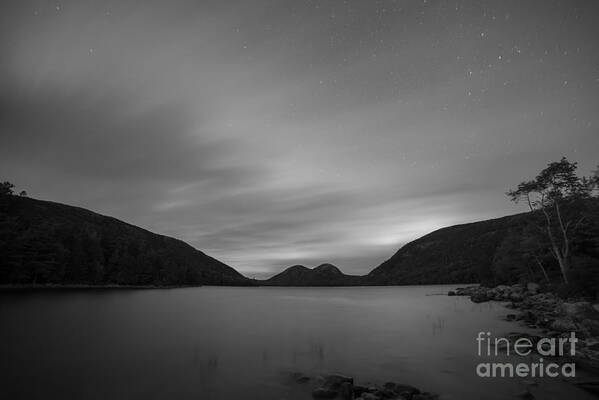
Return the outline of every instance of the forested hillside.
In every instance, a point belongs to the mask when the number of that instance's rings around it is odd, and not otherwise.
[[[539,217],[540,212],[521,214],[490,220],[442,228],[405,245],[390,258],[368,274],[365,279],[368,284],[394,285],[399,284],[430,284],[478,282],[489,285],[515,283],[521,280],[530,281],[543,281],[548,278],[553,281],[560,281],[560,271],[546,244],[535,230],[534,219]],[[585,215],[574,235],[572,242],[572,269],[570,273],[574,284],[582,285],[588,288],[599,287],[599,199],[591,199],[564,208],[563,213],[574,212]]]
[[[0,284],[79,284],[102,285],[112,284],[133,285],[245,285],[253,283],[232,268],[179,240],[150,232],[110,217],[104,216],[81,208],[19,196],[2,194],[0,198]]]

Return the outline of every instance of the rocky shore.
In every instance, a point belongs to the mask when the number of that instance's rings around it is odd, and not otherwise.
[[[459,288],[447,294],[451,296],[469,296],[472,301],[476,303],[491,301],[507,302],[506,306],[515,311],[506,315],[506,320],[517,321],[531,329],[539,329],[544,337],[567,337],[574,331],[579,340],[576,346],[576,355],[571,359],[561,361],[568,362],[575,362],[577,367],[587,371],[594,375],[599,375],[599,313],[597,306],[588,301],[578,298],[562,299],[549,291],[542,290],[541,286],[535,283],[530,283],[526,285],[519,284],[511,286],[500,285],[493,288],[474,286]],[[542,337],[535,335],[513,333],[514,340],[524,335],[537,342]],[[599,392],[599,381],[592,384],[592,391]],[[589,382],[579,384],[588,386]]]
[[[291,377],[296,383],[301,384],[311,385],[312,389],[312,398],[317,399],[361,400],[381,400],[385,399],[406,400],[434,400],[438,399],[438,395],[422,391],[417,388],[410,385],[394,382],[387,382],[382,385],[365,384],[365,385],[356,384],[352,377],[335,374],[312,377],[298,373],[294,373]]]

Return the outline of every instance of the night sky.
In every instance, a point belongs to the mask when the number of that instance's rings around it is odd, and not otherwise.
[[[365,273],[392,255],[402,244],[440,227],[524,211],[510,202],[503,192],[563,156],[580,163],[580,172],[587,175],[599,161],[599,1],[298,1],[88,1],[56,2],[4,1],[0,8],[0,180],[10,180],[33,197],[82,206],[185,241],[252,277],[266,277],[292,264],[334,263],[347,273]]]

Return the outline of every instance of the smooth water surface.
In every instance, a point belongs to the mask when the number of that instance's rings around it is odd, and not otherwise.
[[[474,304],[466,298],[445,296],[451,286],[418,286],[414,287],[292,288],[244,288],[210,287],[152,290],[74,290],[8,293],[0,294],[0,391],[6,399],[285,399],[309,399],[310,385],[289,384],[289,373],[300,372],[308,375],[337,372],[353,376],[359,382],[399,381],[442,394],[441,399],[509,399],[526,388],[519,379],[483,379],[476,376],[474,366],[478,363],[476,335],[480,330],[500,335],[519,329],[517,325],[501,320],[509,311],[497,303]],[[568,396],[580,399],[588,398],[586,393],[558,379],[548,379],[532,389],[538,398],[561,399]]]

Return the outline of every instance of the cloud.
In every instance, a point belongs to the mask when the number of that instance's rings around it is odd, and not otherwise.
[[[203,185],[212,188],[249,184],[263,174],[258,168],[232,164],[223,166],[221,161],[240,148],[240,142],[223,139],[205,138],[196,130],[200,116],[191,114],[182,104],[168,104],[140,107],[140,101],[127,93],[104,92],[93,88],[80,88],[73,93],[57,87],[45,86],[30,90],[14,87],[0,93],[0,150],[3,170],[31,186],[31,192],[52,197],[53,185],[64,187],[66,201],[92,206],[108,211],[126,208],[142,210],[168,199],[169,193],[184,185]],[[19,170],[39,171],[43,174],[24,177],[19,176]]]
[[[579,161],[584,172],[596,166],[598,115],[595,66],[596,41],[591,41],[597,9],[588,6],[578,19],[564,1],[551,10],[533,2],[515,13],[509,3],[457,7],[428,2],[380,7],[372,2],[312,4],[289,1],[228,2],[152,1],[141,6],[133,1],[103,2],[64,0],[59,6],[31,1],[13,2],[0,16],[0,169],[5,176],[37,197],[83,206],[184,240],[252,276],[273,274],[290,264],[334,262],[346,272],[365,273],[395,252],[403,243],[445,225],[508,214],[520,210],[509,203],[502,192],[563,154]],[[543,27],[529,22],[542,15]]]

